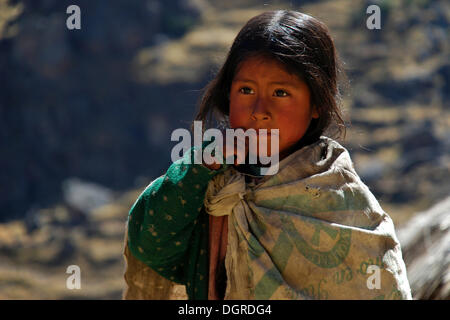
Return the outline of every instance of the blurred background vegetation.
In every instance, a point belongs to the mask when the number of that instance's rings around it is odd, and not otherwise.
[[[220,66],[236,34],[249,18],[263,11],[281,9],[297,10],[314,16],[328,25],[350,81],[351,89],[345,92],[344,111],[349,126],[345,139],[337,140],[349,150],[357,171],[399,229],[420,213],[443,201],[450,194],[450,80],[449,37],[450,3],[445,0],[334,0],[302,1],[212,0],[130,1],[0,0],[0,299],[121,299],[124,264],[122,256],[124,228],[129,208],[146,185],[164,172],[170,164],[170,133],[178,127],[188,128],[203,88]],[[421,281],[412,284],[415,298],[449,298],[449,253],[439,260],[441,277],[430,294],[423,294]],[[81,266],[82,290],[66,290],[66,267],[72,264]],[[366,29],[366,7],[375,3],[381,7],[381,30]],[[81,8],[81,30],[68,30],[66,8],[75,3]],[[441,231],[448,233],[449,219]]]

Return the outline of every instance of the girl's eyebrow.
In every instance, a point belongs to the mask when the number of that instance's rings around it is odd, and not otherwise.
[[[271,84],[286,86],[295,87],[295,85],[290,82],[282,81],[275,81],[268,83]],[[244,82],[257,83],[254,81],[249,79],[237,78],[232,81],[233,82]]]

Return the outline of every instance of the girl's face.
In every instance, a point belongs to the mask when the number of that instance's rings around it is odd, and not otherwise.
[[[235,129],[240,128],[246,130],[252,128],[256,130],[261,129],[279,129],[279,159],[281,160],[289,154],[291,149],[304,135],[312,118],[318,118],[318,114],[310,105],[310,92],[307,84],[297,76],[289,74],[281,63],[273,59],[262,57],[251,57],[242,62],[232,82],[230,93],[229,117],[231,128]],[[266,145],[270,157],[270,140],[277,137],[268,134]]]

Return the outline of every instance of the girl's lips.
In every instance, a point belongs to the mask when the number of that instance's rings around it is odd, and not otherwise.
[[[265,131],[265,137],[266,136],[268,137],[279,136],[279,130],[280,129],[259,128],[239,128],[245,131],[243,132],[246,132],[251,129],[256,131],[256,136],[263,136],[264,134],[264,133],[260,132],[260,130],[264,130]],[[278,132],[274,132],[271,130],[277,130]]]
[[[268,136],[272,136],[279,135],[274,132],[268,131],[267,131],[265,134]],[[258,130],[257,133],[258,137],[259,135],[263,135],[265,133],[260,133]]]

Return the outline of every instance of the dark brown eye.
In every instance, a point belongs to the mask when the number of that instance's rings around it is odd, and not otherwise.
[[[288,94],[285,90],[279,89],[275,91],[275,96],[282,97],[288,96]]]
[[[244,94],[250,94],[254,93],[252,89],[248,87],[243,87],[239,89],[239,93],[240,92]]]

